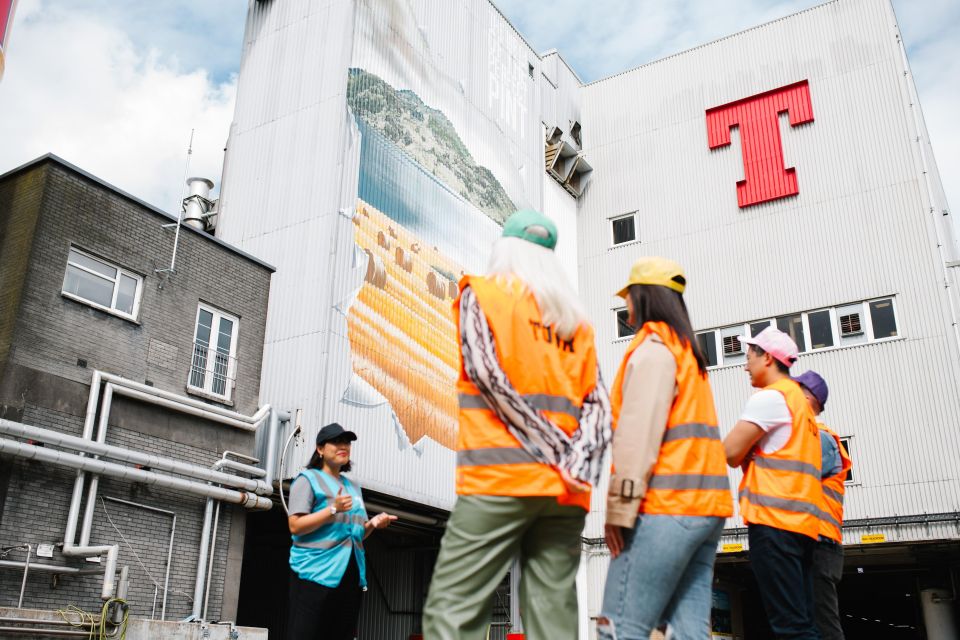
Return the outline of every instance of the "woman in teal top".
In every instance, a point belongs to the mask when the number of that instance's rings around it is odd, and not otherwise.
[[[355,635],[362,592],[366,589],[366,577],[363,541],[373,530],[388,526],[396,517],[382,513],[368,520],[359,486],[341,474],[350,470],[351,443],[358,437],[335,422],[321,428],[316,440],[316,449],[307,467],[293,482],[290,493],[288,525],[293,539],[290,555],[291,576],[286,637],[290,640],[351,640]]]

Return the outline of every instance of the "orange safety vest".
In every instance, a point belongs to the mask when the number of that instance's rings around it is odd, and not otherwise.
[[[842,470],[836,474],[822,479],[822,498],[820,520],[820,535],[842,544],[843,501],[844,503],[845,484],[852,462],[838,435],[825,425],[818,423],[818,428],[828,434],[835,440],[842,462]]]
[[[709,381],[700,371],[691,347],[680,339],[668,324],[661,322],[646,322],[632,340],[620,366],[611,391],[611,403],[614,430],[617,426],[623,399],[623,380],[629,358],[648,336],[656,334],[675,358],[677,394],[670,410],[660,450],[639,509],[639,513],[727,517],[732,515],[733,507],[725,455],[719,433],[717,416]]]
[[[571,339],[563,340],[548,326],[544,326],[536,299],[519,281],[473,276],[461,279],[460,289],[470,286],[494,336],[499,364],[518,393],[555,425],[571,436],[578,428],[583,399],[592,392],[597,383],[597,364],[592,327],[580,326]],[[461,353],[458,383],[459,425],[457,444],[456,492],[461,495],[556,496],[561,504],[575,504],[589,511],[590,492],[569,495],[558,471],[551,466],[540,462],[526,450],[491,409],[465,371]],[[454,315],[459,328],[460,297],[453,304]]]
[[[758,445],[754,450],[754,457],[748,466],[740,485],[739,496],[741,516],[746,523],[764,525],[805,535],[817,539],[820,531],[820,505],[822,500],[821,469],[821,451],[818,429],[811,409],[797,382],[786,377],[764,388],[780,392],[784,397],[792,418],[792,429],[790,438],[782,448],[772,453],[764,453]]]

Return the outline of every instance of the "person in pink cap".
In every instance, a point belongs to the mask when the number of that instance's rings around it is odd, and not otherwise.
[[[788,335],[769,326],[754,337],[741,336],[740,341],[747,346],[746,367],[752,386],[759,389],[748,401],[740,418],[723,443],[729,466],[742,467],[744,474],[739,489],[740,514],[747,525],[751,565],[772,631],[777,638],[817,640],[819,636],[814,621],[812,557],[820,532],[820,506],[822,498],[820,437],[814,415],[800,385],[790,377],[790,368],[798,358],[798,347]]]

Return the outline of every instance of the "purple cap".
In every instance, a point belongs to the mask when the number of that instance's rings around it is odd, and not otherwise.
[[[829,392],[827,384],[823,378],[816,371],[809,370],[792,379],[810,391],[819,402],[821,409],[825,407]]]
[[[753,337],[740,336],[739,341],[743,344],[754,345],[788,367],[792,366],[796,361],[799,353],[796,343],[785,333],[771,326],[769,326]]]

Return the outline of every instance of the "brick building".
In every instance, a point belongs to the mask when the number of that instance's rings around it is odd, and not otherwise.
[[[77,436],[82,433],[95,370],[181,397],[197,406],[248,415],[257,411],[265,324],[272,267],[202,231],[183,225],[177,243],[175,272],[169,272],[176,234],[176,219],[52,155],[47,155],[0,176],[0,418]],[[183,619],[192,613],[206,498],[152,485],[101,476],[89,537],[91,544],[119,545],[119,566],[129,566],[131,616],[160,617],[167,574],[166,619]],[[0,547],[32,544],[35,563],[80,568],[97,567],[83,558],[61,555],[75,471],[54,463],[0,455]],[[227,451],[253,454],[256,427],[240,428],[145,402],[127,394],[114,397],[106,430],[106,444],[209,468]],[[245,527],[244,508],[223,503],[210,549],[213,555],[206,618],[234,620]],[[74,604],[88,610],[99,610],[101,575],[58,575],[31,570],[23,598],[25,608],[54,609]],[[18,604],[23,570],[0,570],[0,606]],[[37,558],[37,545],[54,545],[52,556]],[[24,559],[24,550],[8,551],[6,561]]]

